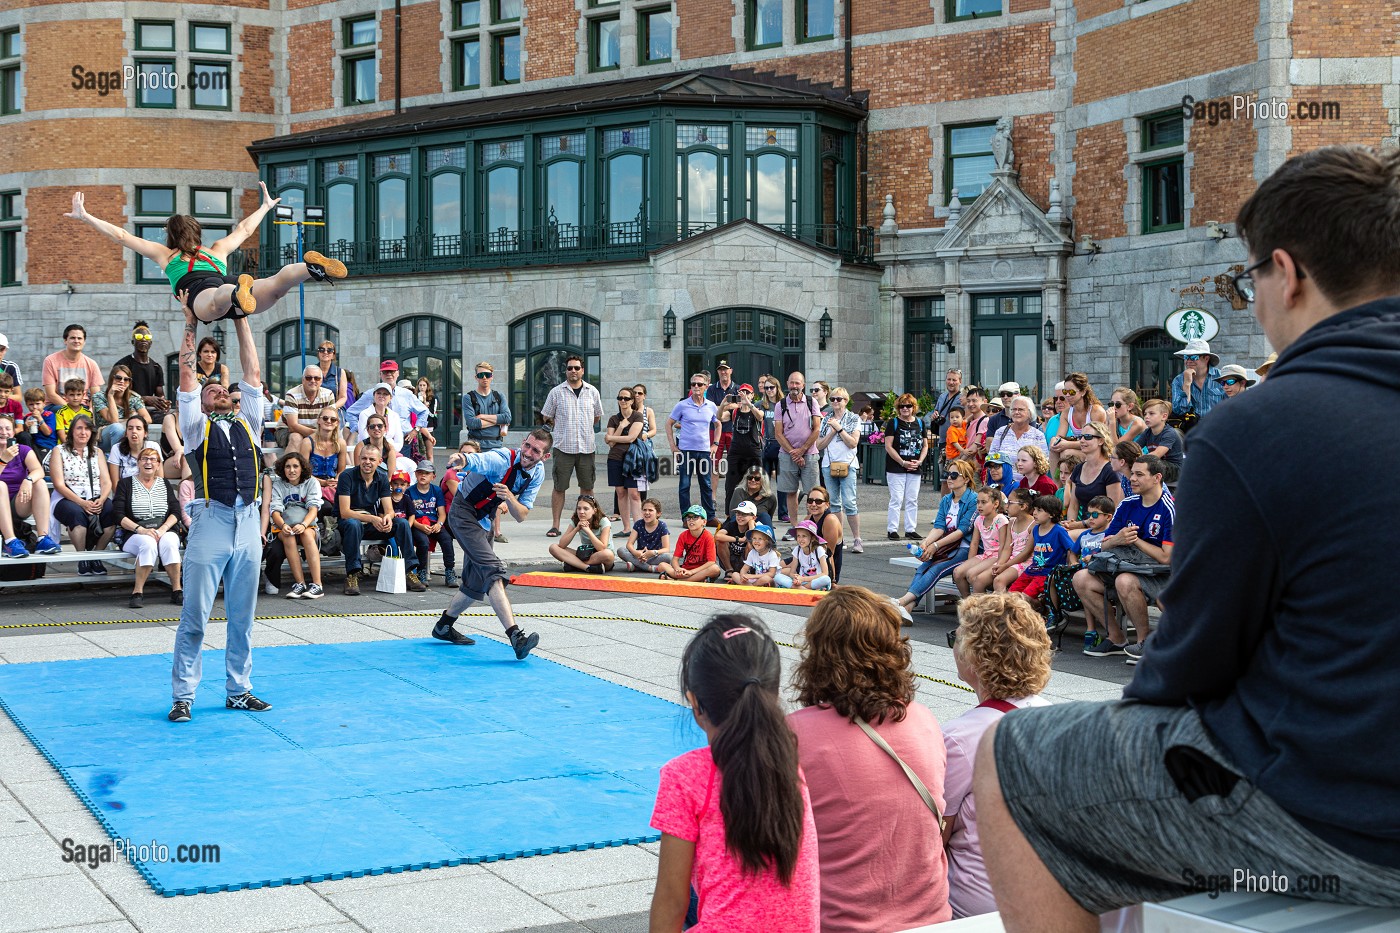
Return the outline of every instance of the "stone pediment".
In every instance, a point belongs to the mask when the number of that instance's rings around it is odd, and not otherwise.
[[[1073,244],[1063,224],[1053,223],[1015,183],[1016,173],[1007,171],[993,172],[993,179],[970,207],[962,211],[956,219],[951,218],[945,233],[935,248],[935,256],[946,259],[1056,254],[1072,252]]]
[[[664,268],[676,262],[698,258],[763,262],[796,260],[807,263],[835,266],[842,264],[840,258],[830,252],[783,235],[765,226],[747,219],[739,219],[661,247],[652,254],[651,261],[655,267]]]

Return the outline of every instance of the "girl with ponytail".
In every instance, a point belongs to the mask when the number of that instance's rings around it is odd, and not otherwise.
[[[706,732],[709,746],[684,754],[663,766],[651,825],[662,833],[659,872],[650,915],[650,933],[680,933],[693,887],[698,896],[698,924],[688,928],[695,933],[815,933],[820,929],[819,880],[816,833],[807,788],[798,763],[797,741],[786,721],[779,697],[781,669],[778,647],[758,619],[738,613],[713,616],[690,641],[682,657],[681,688],[698,724]]]

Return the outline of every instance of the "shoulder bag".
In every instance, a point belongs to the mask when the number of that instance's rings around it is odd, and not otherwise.
[[[941,830],[943,821],[942,815],[928,788],[915,772],[910,768],[868,722],[861,717],[857,716],[854,721],[874,743],[887,753],[900,767],[934,817]]]

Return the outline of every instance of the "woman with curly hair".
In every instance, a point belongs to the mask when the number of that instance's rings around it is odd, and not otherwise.
[[[944,839],[949,865],[949,899],[954,919],[996,911],[996,907],[981,852],[972,787],[973,765],[978,744],[985,730],[1011,709],[1049,705],[1039,694],[1049,682],[1051,670],[1051,646],[1044,621],[1019,594],[996,593],[971,596],[960,603],[954,651],[959,678],[975,690],[979,705],[948,723],[943,733],[947,751]]]
[[[800,762],[808,780],[817,834],[821,881],[821,928],[824,933],[871,933],[922,926],[950,919],[945,853],[939,843],[939,822],[894,759],[860,727],[867,722],[923,782],[942,812],[945,755],[935,714],[916,701],[910,640],[900,634],[901,617],[890,601],[863,587],[837,587],[815,607],[804,629],[801,659],[792,679],[801,708],[787,717],[797,737]]]

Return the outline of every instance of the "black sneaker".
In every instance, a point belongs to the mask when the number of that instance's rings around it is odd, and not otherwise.
[[[129,604],[129,608],[135,609],[144,607],[144,602],[143,593],[134,593],[130,595]]]
[[[922,541],[922,535],[915,531],[905,532],[905,538],[911,540],[918,541]]]
[[[174,701],[171,709],[167,717],[170,722],[188,722],[191,720],[190,705],[189,701]]]
[[[271,704],[259,699],[250,692],[248,692],[235,696],[231,696],[226,699],[226,708],[231,709],[261,712],[272,708]]]
[[[1106,657],[1126,654],[1126,644],[1116,644],[1107,638],[1103,638],[1094,645],[1083,650],[1083,654],[1090,657]]]
[[[511,643],[518,660],[524,660],[539,643],[539,637],[536,632],[526,636],[522,630],[517,628],[511,636]]]
[[[458,631],[452,626],[435,626],[432,632],[432,637],[457,645],[473,645],[476,643],[474,639]]]
[[[304,261],[307,267],[307,272],[314,281],[334,285],[334,279],[346,277],[348,271],[342,262],[314,251],[308,251],[304,256]]]

